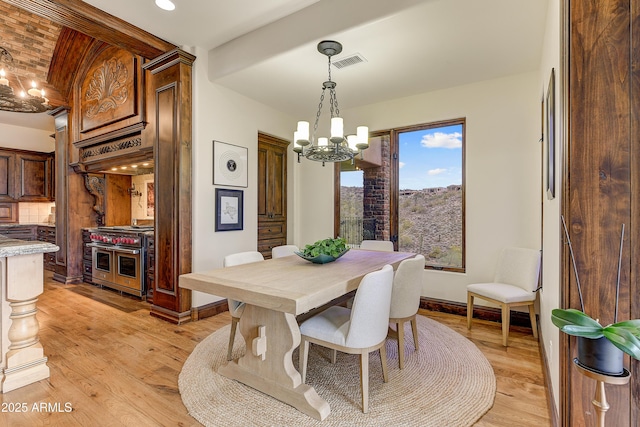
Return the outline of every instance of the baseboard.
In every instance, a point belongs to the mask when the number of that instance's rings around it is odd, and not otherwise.
[[[179,313],[156,305],[152,305],[150,309],[150,315],[161,319],[171,323],[178,324],[182,324],[191,321],[190,311]]]
[[[221,300],[201,306],[191,308],[191,319],[194,321],[214,316],[229,310],[228,309],[228,303],[226,298]]]
[[[467,307],[466,303],[437,299],[425,297],[421,297],[420,308],[437,312],[441,312],[463,316],[467,317]],[[474,305],[474,313],[473,318],[501,323],[501,312],[500,308],[488,307],[486,306]],[[527,313],[511,310],[510,324],[513,326],[519,326],[531,329],[531,324],[528,311]]]
[[[553,427],[559,427],[559,414],[555,403],[555,399],[552,386],[551,375],[549,368],[549,361],[547,357],[540,327],[540,323],[538,323],[538,335],[540,354],[543,370],[543,374],[544,382],[547,393],[547,402],[549,410],[549,414]]]

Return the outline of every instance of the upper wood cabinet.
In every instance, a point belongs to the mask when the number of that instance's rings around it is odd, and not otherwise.
[[[17,153],[18,185],[18,190],[17,199],[20,201],[31,202],[52,201],[53,199],[53,154],[29,153]]]
[[[41,202],[54,201],[54,190],[53,153],[45,153],[17,150],[5,149],[0,151],[0,201]]]
[[[261,133],[258,136],[258,250],[267,258],[271,258],[271,251],[273,247],[286,244],[287,236],[287,149],[289,142]]]
[[[11,202],[15,201],[15,182],[15,167],[16,157],[15,152],[6,150],[0,150],[0,201],[6,201]]]

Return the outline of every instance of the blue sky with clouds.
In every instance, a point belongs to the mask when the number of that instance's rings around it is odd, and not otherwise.
[[[408,132],[404,132],[399,135],[399,162],[400,168],[399,177],[400,183],[398,188],[419,190],[424,188],[443,187],[454,184],[460,185],[462,181],[462,124],[431,129]],[[341,174],[341,186],[362,186],[362,172],[350,172]]]

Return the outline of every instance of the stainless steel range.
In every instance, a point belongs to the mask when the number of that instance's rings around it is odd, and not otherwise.
[[[145,262],[146,232],[153,231],[153,226],[114,226],[112,227],[101,227],[89,230],[91,242],[86,244],[92,251],[92,281],[97,284],[142,297],[146,295],[145,282]]]

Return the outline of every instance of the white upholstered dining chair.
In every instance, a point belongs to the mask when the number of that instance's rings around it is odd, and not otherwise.
[[[502,336],[503,346],[507,346],[510,321],[510,309],[514,306],[528,306],[533,334],[536,339],[538,335],[535,310],[534,305],[537,293],[540,265],[540,250],[524,248],[504,248],[499,260],[493,282],[471,284],[467,285],[467,328],[471,329],[474,299],[475,297],[492,302],[501,306],[502,316]]]
[[[416,257],[404,260],[399,264],[394,277],[389,318],[389,323],[394,323],[396,327],[394,332],[391,328],[389,336],[397,338],[398,344],[399,368],[403,370],[404,364],[404,349],[405,351],[404,327],[406,322],[410,322],[412,328],[414,347],[415,351],[419,350],[417,322],[416,317],[419,308],[425,262],[424,255],[417,255]]]
[[[360,354],[362,409],[364,413],[368,412],[369,382],[369,353],[379,349],[381,358],[383,378],[384,382],[388,380],[385,341],[387,333],[394,270],[390,265],[386,265],[380,270],[369,273],[363,277],[357,290],[351,310],[341,306],[333,306],[303,322],[300,326],[301,340],[299,355],[299,361],[302,383],[305,383],[309,348],[309,342],[350,354]],[[333,355],[331,362],[335,362]]]
[[[295,254],[293,253],[299,251],[299,248],[295,245],[280,245],[282,246],[277,246],[272,248],[272,258],[278,258],[293,255]]]
[[[232,322],[228,347],[227,360],[232,360],[232,355],[233,345],[238,323],[246,305],[242,302],[231,299],[228,299],[228,303],[229,311],[232,317]],[[223,267],[228,267],[256,262],[265,260],[263,256],[260,252],[254,251],[248,251],[228,255],[223,258]]]
[[[363,240],[360,245],[360,249],[369,250],[383,251],[392,252],[394,251],[394,247],[393,242],[389,241],[373,240]]]

